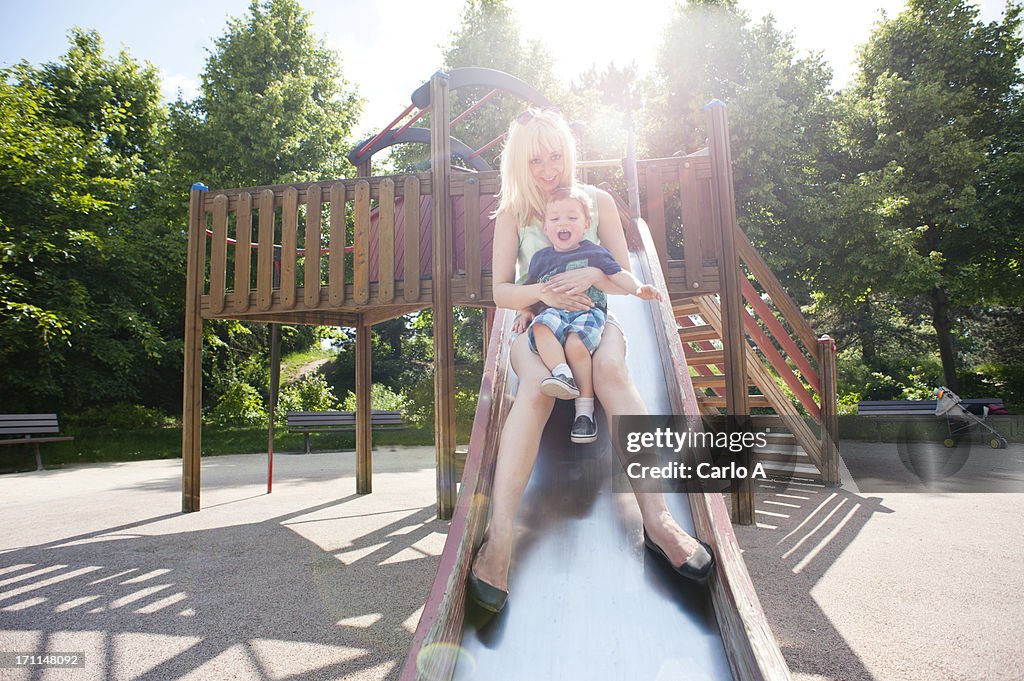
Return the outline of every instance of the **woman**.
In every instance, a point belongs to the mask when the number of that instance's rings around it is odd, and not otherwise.
[[[545,284],[522,285],[531,258],[538,249],[551,245],[541,227],[543,212],[551,191],[574,184],[576,143],[565,120],[557,111],[529,109],[512,122],[501,160],[502,184],[496,216],[492,266],[493,296],[498,307],[520,310],[537,303],[575,312],[592,306],[585,292],[592,284],[609,293],[625,293],[595,267],[564,272]],[[517,508],[534,466],[543,429],[555,401],[540,391],[540,384],[549,373],[541,359],[528,348],[527,334],[520,334],[513,342],[510,361],[519,379],[518,393],[506,421],[499,445],[491,502],[491,520],[470,572],[469,595],[484,608],[497,613],[504,605],[508,592],[508,577]],[[691,537],[676,523],[660,493],[637,493],[647,546],[687,578],[703,579],[714,565],[710,548]],[[621,326],[610,316],[599,346],[593,356],[593,379],[595,391],[609,418],[609,433],[612,415],[640,415],[648,412],[628,372],[625,360],[626,341]],[[628,248],[616,205],[608,193],[593,187],[585,187],[592,200],[589,239],[607,248],[622,267],[629,270]],[[516,330],[521,332],[525,325],[517,319]],[[516,281],[517,261],[521,280]]]

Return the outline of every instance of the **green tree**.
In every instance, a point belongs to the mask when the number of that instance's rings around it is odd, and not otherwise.
[[[553,71],[553,59],[539,41],[524,42],[521,38],[518,19],[505,0],[466,0],[460,25],[450,36],[440,69],[446,71],[462,67],[481,67],[503,71],[519,78],[555,102],[560,101],[562,92]],[[483,108],[466,118],[453,128],[452,135],[475,150],[506,132],[513,117],[525,109],[525,102],[502,92],[488,101]],[[408,145],[404,148],[396,148],[391,160],[391,166],[400,170],[426,168],[430,151],[422,145]],[[452,94],[451,107],[453,118],[490,92],[487,87],[461,88]],[[493,168],[497,168],[501,146],[495,146],[483,157]],[[415,124],[419,127],[430,127],[430,117],[428,113]]]
[[[351,130],[361,112],[362,100],[343,77],[338,58],[313,32],[310,16],[296,0],[253,0],[245,16],[229,19],[224,34],[217,39],[201,76],[200,93],[193,101],[176,101],[171,108],[171,124],[181,188],[199,180],[217,188],[276,184],[342,177],[353,173],[345,157],[349,147]],[[215,400],[240,379],[266,390],[267,338],[266,328],[216,321],[204,325],[204,387],[208,400]],[[310,346],[320,338],[314,327],[284,327],[284,345],[299,349]]]
[[[739,226],[764,250],[768,260],[796,297],[807,300],[804,252],[809,242],[815,241],[828,213],[822,213],[828,166],[821,161],[829,158],[831,109],[829,86],[832,74],[819,55],[798,56],[791,36],[778,30],[771,15],[754,24],[734,0],[692,0],[679,7],[663,34],[654,72],[642,85],[644,108],[640,114],[641,148],[650,157],[690,153],[706,145],[706,104],[714,98],[727,103]]]
[[[539,41],[524,42],[521,38],[518,19],[513,11],[504,0],[467,0],[460,26],[452,35],[448,46],[443,53],[445,70],[461,67],[483,67],[503,71],[519,78],[554,101],[558,101],[561,90],[553,71],[553,58]],[[468,118],[456,128],[456,136],[475,149],[485,144],[506,131],[512,118],[526,107],[522,101],[509,96],[502,96],[488,103],[486,110]],[[458,91],[453,108],[456,114],[467,108],[487,93],[486,89],[469,88]],[[494,149],[495,158],[499,150]]]
[[[912,0],[901,14],[880,24],[860,53],[860,74],[846,94],[845,116],[841,119],[847,152],[846,172],[866,191],[871,221],[865,250],[881,267],[868,278],[874,289],[926,302],[947,386],[957,389],[957,353],[953,340],[961,311],[992,296],[991,282],[1007,278],[1011,289],[1020,290],[1020,254],[1021,234],[1020,206],[1006,182],[1020,176],[1019,138],[1003,137],[1019,126],[1020,60],[1024,53],[1019,35],[1021,6],[1010,2],[1003,21],[986,24],[978,20],[978,8],[965,0]],[[993,203],[987,207],[980,199],[987,194]]]
[[[163,154],[159,141],[165,113],[160,104],[158,74],[152,66],[138,64],[124,51],[115,59],[105,57],[101,38],[94,32],[72,30],[69,50],[60,60],[35,69],[25,62],[3,73],[0,82],[0,264],[0,363],[4,368],[4,409],[76,409],[89,405],[141,400],[163,407],[174,401],[175,390],[164,387],[179,383],[175,331],[180,325],[175,271],[184,259],[155,194],[152,178],[160,176]]]
[[[363,104],[352,87],[343,79],[337,56],[313,35],[310,17],[296,0],[252,0],[246,17],[230,19],[225,33],[218,39],[201,76],[200,95],[190,102],[178,101],[172,106],[172,123],[184,170],[213,186],[234,187],[342,177],[351,171],[345,159],[349,135]]]

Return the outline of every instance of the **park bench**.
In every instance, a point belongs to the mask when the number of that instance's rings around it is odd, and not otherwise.
[[[59,433],[57,414],[1,414],[0,419],[0,445],[11,445],[30,444],[34,446],[37,470],[43,470],[39,444],[51,442],[70,441],[75,439],[71,436],[48,435]]]
[[[304,453],[310,453],[310,441],[309,436],[311,432],[322,432],[351,431],[355,429],[355,413],[342,411],[305,411],[301,412],[287,412],[287,428],[290,433],[300,432],[304,433]],[[389,429],[396,429],[406,427],[401,412],[396,410],[372,410],[371,426]]]
[[[862,401],[858,403],[857,416],[870,417],[874,419],[878,441],[881,441],[881,423],[883,419],[903,419],[916,416],[926,416],[935,417],[937,400],[882,400],[880,401]],[[1003,406],[1002,398],[973,398],[962,400],[962,404],[973,413],[983,415],[985,406]]]

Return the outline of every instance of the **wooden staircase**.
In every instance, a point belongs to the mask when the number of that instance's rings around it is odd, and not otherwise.
[[[725,417],[728,404],[746,404],[744,415],[750,415],[752,429],[765,433],[768,445],[753,453],[772,475],[838,482],[835,344],[829,336],[818,337],[744,232],[736,224],[725,112],[709,107],[709,147],[687,156],[636,161],[637,203],[659,249],[679,334],[702,417]],[[748,514],[739,510],[740,522],[751,522]],[[742,494],[749,496],[753,490],[749,486]]]
[[[765,352],[751,337],[756,331],[747,334],[746,354],[748,401],[752,417],[752,429],[765,435],[767,446],[753,450],[755,460],[761,462],[772,477],[795,477],[822,481],[827,480],[822,459],[822,443],[820,422],[811,416],[816,412],[820,417],[820,409],[810,410],[797,405],[780,384],[784,384],[767,355],[778,354],[778,348],[772,347]],[[722,342],[722,324],[719,298],[716,294],[673,300],[673,310],[702,415],[713,418],[725,415],[727,368]],[[746,326],[761,328],[748,307]],[[806,391],[812,405],[816,408],[815,396],[811,391]],[[784,371],[790,370],[790,362],[783,362]]]

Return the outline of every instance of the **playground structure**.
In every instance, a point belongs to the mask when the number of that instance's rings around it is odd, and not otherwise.
[[[413,104],[378,135],[356,148],[351,156],[359,171],[356,178],[278,186],[191,192],[186,311],[182,508],[186,512],[200,509],[201,340],[203,319],[344,326],[356,328],[356,429],[357,493],[372,492],[370,409],[370,328],[376,323],[430,307],[434,310],[435,430],[438,517],[453,520],[441,564],[402,677],[452,678],[457,662],[456,645],[461,639],[465,615],[465,580],[473,550],[484,529],[493,465],[502,422],[514,396],[508,357],[511,318],[502,311],[486,316],[487,358],[459,499],[456,507],[453,306],[493,307],[489,269],[493,222],[489,219],[501,181],[481,157],[501,139],[474,151],[452,138],[452,126],[478,110],[497,91],[509,92],[536,106],[550,105],[544,97],[513,77],[484,69],[458,69],[449,74],[436,74],[413,95]],[[670,379],[666,398],[673,414],[753,415],[749,426],[770,429],[773,447],[753,455],[791,474],[838,482],[834,343],[828,336],[818,338],[736,222],[726,112],[721,102],[708,105],[708,148],[689,156],[623,162],[629,201],[621,207],[636,275],[670,294],[663,303],[643,303],[660,351],[653,360]],[[733,488],[731,515],[719,494],[686,494],[696,534],[713,546],[720,561],[711,585],[715,614],[732,673],[738,678],[788,678],[788,671],[765,621],[731,529],[731,520],[751,525],[756,510],[750,480]],[[431,171],[387,178],[370,176],[370,157],[393,143],[429,140]],[[466,111],[452,118],[450,91],[479,85],[494,89]],[[683,259],[672,259],[668,237],[674,221],[681,223]],[[355,217],[352,244],[346,241],[346,211]],[[411,127],[429,109],[430,130]],[[453,154],[471,170],[453,168]]]

